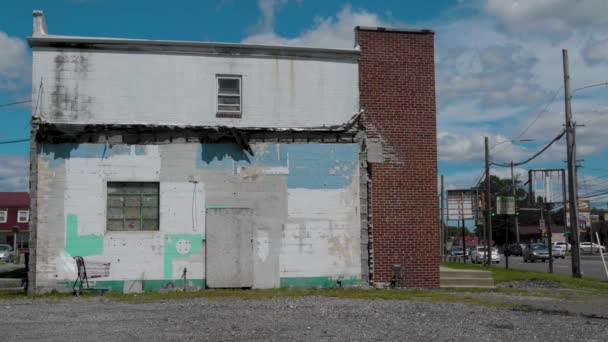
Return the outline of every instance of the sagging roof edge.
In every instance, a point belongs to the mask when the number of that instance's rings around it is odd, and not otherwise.
[[[266,127],[246,126],[242,127],[238,126],[220,125],[198,125],[194,126],[184,125],[163,125],[141,124],[122,124],[118,123],[114,124],[109,123],[107,124],[65,123],[51,122],[40,120],[40,118],[34,118],[33,122],[40,127],[53,127],[70,131],[100,130],[121,129],[126,129],[145,130],[149,131],[165,129],[170,130],[207,130],[212,131],[229,130],[233,130],[255,132],[342,132],[347,131],[353,127],[359,120],[361,116],[365,111],[362,109],[354,114],[349,120],[341,124],[337,125],[302,127]]]
[[[340,49],[318,48],[295,46],[286,46],[264,45],[233,43],[184,41],[151,40],[137,39],[82,37],[51,35],[35,35],[28,38],[29,45],[33,48],[59,48],[90,49],[124,51],[132,51],[166,53],[206,54],[247,55],[322,58],[356,60],[360,54],[359,49]]]

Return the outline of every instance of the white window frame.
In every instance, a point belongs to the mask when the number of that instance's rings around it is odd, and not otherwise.
[[[0,217],[0,223],[6,223],[7,221],[8,214],[8,210],[0,210],[0,214],[4,214],[1,216]]]
[[[29,221],[29,210],[18,210],[17,213],[17,223],[28,223]],[[21,219],[21,215],[22,213],[26,213],[27,216],[26,216],[25,220],[23,220]]]
[[[243,110],[243,94],[242,87],[243,89],[242,80],[242,75],[216,75],[215,85],[216,93],[215,99],[216,103],[216,112],[219,113],[238,114],[242,114]],[[235,97],[238,95],[230,94],[224,94],[220,93],[219,81],[222,79],[238,80],[239,84],[239,95],[238,93],[239,101],[239,111],[229,110],[220,110],[219,105],[220,107],[219,98],[221,96],[231,96]]]

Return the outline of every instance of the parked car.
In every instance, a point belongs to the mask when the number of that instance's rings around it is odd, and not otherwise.
[[[471,258],[471,262],[476,263],[483,263],[485,259],[486,261],[486,256],[487,248],[484,246],[477,246],[472,252],[470,258]],[[492,247],[491,252],[491,262],[494,263],[499,263],[500,261],[500,256],[497,249]]]
[[[565,242],[553,242],[552,245],[555,246],[560,246],[564,248],[567,251],[571,250],[571,245],[569,243]]]
[[[521,256],[523,253],[523,249],[521,245],[519,244],[513,244],[509,245],[505,252],[505,255],[510,255]]]
[[[13,251],[11,246],[6,244],[0,244],[0,261],[7,261],[9,262],[14,260],[15,255]]]
[[[566,247],[562,245],[557,245],[553,244],[552,249],[552,254],[555,259],[560,258],[565,259],[566,249]]]
[[[523,256],[524,262],[535,262],[536,260],[540,260],[544,262],[549,259],[549,252],[547,246],[544,244],[531,244],[524,249]]]
[[[606,248],[603,246],[590,242],[582,242],[578,245],[580,246],[580,251],[586,253],[599,253],[601,248],[602,253],[606,253]]]
[[[450,256],[463,256],[464,254],[462,246],[452,246],[449,250],[449,252],[448,252]]]

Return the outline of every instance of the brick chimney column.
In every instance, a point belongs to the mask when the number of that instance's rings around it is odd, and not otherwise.
[[[368,206],[370,215],[371,255],[373,273],[370,280],[377,286],[388,285],[391,279],[393,265],[398,264],[402,267],[397,287],[439,287],[439,245],[437,169],[434,44],[434,32],[426,30],[405,30],[356,27],[356,44],[360,47],[359,76],[360,102],[366,111],[362,119],[367,129],[369,141],[383,146],[383,160],[369,163],[370,176]]]

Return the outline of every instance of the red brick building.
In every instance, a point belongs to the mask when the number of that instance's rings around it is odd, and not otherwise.
[[[29,207],[30,198],[28,192],[0,192],[0,244],[8,244],[14,247],[16,238],[16,245],[18,249],[27,249],[29,236]]]
[[[359,74],[360,102],[365,111],[363,119],[369,138],[378,139],[384,150],[384,160],[369,165],[370,181],[368,186],[370,225],[370,281],[377,285],[391,280],[393,265],[401,265],[402,269],[398,285],[410,287],[439,287],[439,268],[437,214],[438,210],[437,195],[436,105],[435,100],[434,49],[434,32],[427,30],[410,30],[356,27],[356,43],[360,47]]]

